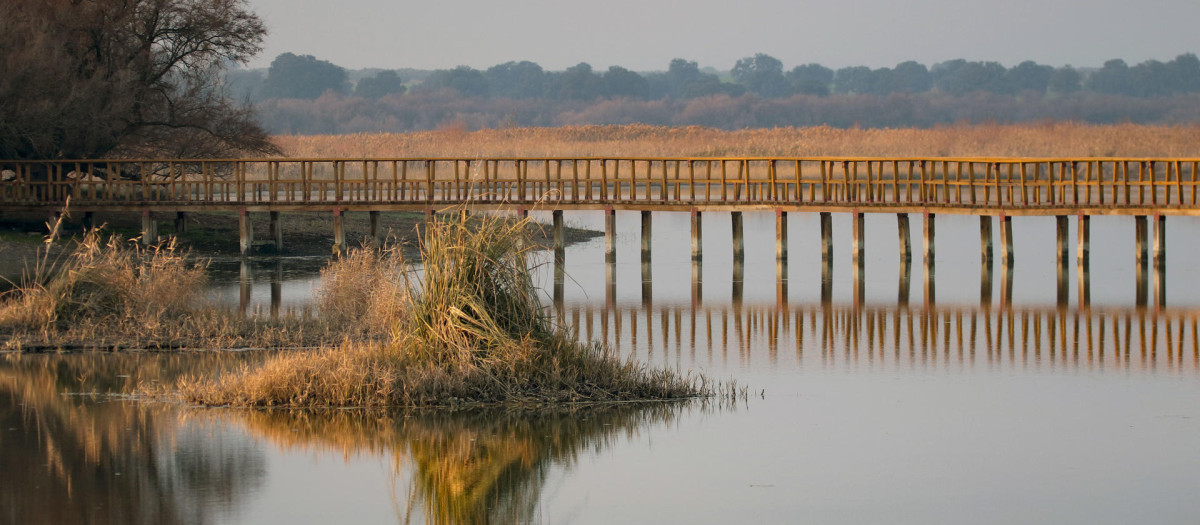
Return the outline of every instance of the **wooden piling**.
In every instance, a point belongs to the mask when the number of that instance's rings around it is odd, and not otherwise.
[[[1164,215],[1158,214],[1154,215],[1153,248],[1153,261],[1156,271],[1165,268],[1166,258],[1166,239],[1165,228],[1166,224]]]
[[[1001,242],[1001,252],[1002,264],[1010,266],[1014,263],[1013,242],[1013,234],[1012,230],[1011,217],[1001,214],[999,219]]]
[[[141,239],[143,246],[148,246],[157,244],[158,238],[157,224],[154,220],[152,215],[149,209],[142,209],[142,216]]]
[[[851,212],[852,222],[852,259],[860,262],[865,254],[865,240],[864,235],[865,231],[864,222],[864,214],[857,210]]]
[[[907,264],[911,259],[911,248],[909,215],[906,213],[897,213],[897,221],[899,240],[900,261],[902,265]]]
[[[993,238],[992,217],[984,215],[979,217],[981,241],[981,260],[990,267],[993,257]]]
[[[615,241],[616,231],[616,225],[615,210],[610,206],[605,206],[604,211],[605,235],[605,259],[607,263],[616,263],[616,245]]]
[[[367,241],[371,246],[378,247],[382,245],[382,235],[379,226],[380,211],[369,211],[369,229]]]
[[[787,235],[787,213],[780,208],[775,208],[776,222],[776,257],[777,261],[786,261],[788,256]]]
[[[1135,223],[1135,256],[1138,264],[1143,264],[1147,259],[1147,238],[1148,234],[1147,219],[1145,215],[1139,215],[1134,217]]]
[[[239,210],[239,243],[240,255],[244,257],[251,253],[253,245],[253,228],[249,212],[244,207]]]
[[[833,242],[831,212],[819,212],[822,258],[823,261],[832,261],[832,246]]]
[[[652,232],[652,216],[650,211],[646,210],[642,210],[640,214],[641,222],[641,260],[644,265],[649,264],[651,260]]]
[[[1077,265],[1086,265],[1090,258],[1090,215],[1080,214],[1077,219]]]
[[[340,207],[332,209],[333,219],[334,234],[332,250],[335,255],[341,255],[346,248],[343,221],[343,211]],[[427,220],[426,229],[430,226],[428,222],[431,214],[428,208],[426,214]]]
[[[278,252],[282,250],[283,235],[282,230],[282,226],[280,218],[280,212],[276,211],[271,211],[269,214],[269,234],[271,237],[274,244],[274,249]]]
[[[177,212],[174,220],[174,231],[177,235],[186,233],[187,227],[187,216],[186,212],[179,211]],[[91,212],[87,212],[85,215],[85,226],[90,227],[88,224],[90,221]]]
[[[936,215],[925,211],[923,219],[923,255],[924,263],[927,268],[933,268],[935,257],[935,229]]]
[[[1058,267],[1065,269],[1068,257],[1068,216],[1059,215],[1055,217],[1056,227],[1056,256]]]
[[[556,265],[561,266],[565,259],[564,225],[563,210],[552,210],[552,228],[554,256]]]
[[[700,261],[702,258],[702,221],[701,212],[696,208],[691,208],[691,259],[694,261]]]
[[[731,219],[733,247],[733,255],[736,265],[740,261],[744,261],[744,240],[743,213],[739,211],[735,211],[731,213]]]

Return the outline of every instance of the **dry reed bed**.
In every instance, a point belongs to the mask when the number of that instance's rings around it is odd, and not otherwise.
[[[1017,125],[969,125],[916,129],[846,129],[827,127],[752,129],[729,131],[700,127],[671,127],[640,125],[489,129],[470,131],[461,128],[409,133],[363,133],[343,135],[278,136],[274,139],[286,156],[347,158],[368,157],[461,157],[626,156],[639,157],[674,156],[821,156],[899,157],[918,156],[941,157],[1200,157],[1200,126],[1101,125],[1064,122]]]
[[[339,296],[322,299],[348,323],[360,321],[388,334],[388,341],[380,344],[351,341],[319,351],[281,355],[260,366],[214,380],[205,377],[180,382],[185,400],[208,405],[309,407],[314,406],[392,406],[413,407],[613,401],[686,398],[713,393],[704,377],[682,378],[667,370],[655,370],[615,357],[599,344],[580,342],[573,331],[556,324],[541,303],[532,279],[527,256],[532,247],[527,219],[518,222],[494,215],[436,221],[427,231],[421,247],[423,270],[419,276],[407,271],[399,252],[359,251],[331,268],[325,280],[345,286],[335,292]]]

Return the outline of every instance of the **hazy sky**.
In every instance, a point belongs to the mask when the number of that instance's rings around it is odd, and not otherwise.
[[[883,67],[911,59],[928,65],[950,59],[998,61],[1009,67],[1027,58],[1048,65],[1098,66],[1109,58],[1121,58],[1132,64],[1149,59],[1168,60],[1183,52],[1200,52],[1200,1],[1192,0],[641,0],[249,0],[271,30],[263,53],[250,66],[265,67],[279,53],[310,54],[351,69],[368,67],[442,69],[464,64],[480,69],[512,60],[531,60],[552,71],[586,61],[599,70],[615,64],[639,71],[664,70],[673,57],[727,70],[740,58],[762,52],[780,59],[787,68],[814,61],[834,68],[852,65]]]

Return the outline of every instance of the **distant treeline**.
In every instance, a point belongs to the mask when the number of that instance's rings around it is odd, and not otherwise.
[[[1029,60],[1009,69],[996,62],[947,61],[929,67],[909,60],[890,68],[847,67],[835,70],[814,63],[785,70],[782,62],[764,53],[740,59],[727,74],[700,68],[696,62],[675,58],[664,72],[639,73],[615,65],[601,72],[584,63],[559,71],[547,71],[532,61],[510,62],[479,70],[464,66],[438,71],[366,70],[353,73],[324,60],[287,53],[278,56],[267,71],[233,71],[227,77],[231,94],[255,103],[265,126],[276,133],[328,133],[419,130],[456,125],[472,128],[510,126],[549,126],[569,124],[623,124],[702,125],[726,129],[815,125],[885,127],[923,127],[956,122],[1017,122],[1049,119],[1094,122],[1179,123],[1200,121],[1200,59],[1190,52],[1165,63],[1153,60],[1130,66],[1121,60],[1108,60],[1101,68],[1089,70],[1041,65]]]

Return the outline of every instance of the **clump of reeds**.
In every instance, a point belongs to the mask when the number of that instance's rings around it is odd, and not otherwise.
[[[380,272],[381,286],[392,287],[402,282],[407,288],[404,315],[394,315],[391,341],[381,344],[347,342],[336,348],[278,356],[257,369],[247,369],[215,381],[198,379],[180,382],[185,398],[202,404],[256,406],[423,406],[576,402],[681,398],[707,393],[710,389],[702,378],[685,379],[665,370],[656,371],[616,358],[599,345],[580,342],[572,332],[556,323],[540,302],[526,257],[532,246],[526,223],[498,217],[477,217],[468,219],[439,221],[430,227],[422,244],[423,272],[418,278],[404,272]]]
[[[315,294],[317,311],[325,323],[342,327],[345,331],[352,328],[376,334],[389,332],[398,325],[399,318],[407,313],[408,293],[406,272],[410,271],[400,247],[394,245],[380,249],[352,249],[321,269],[321,284]]]
[[[176,320],[190,312],[190,302],[200,294],[206,282],[204,263],[190,260],[176,250],[173,242],[143,249],[135,243],[115,236],[104,239],[98,230],[90,230],[74,242],[74,248],[54,261],[44,257],[22,283],[0,302],[0,327],[9,330],[54,331],[77,327],[84,324],[130,327],[152,331],[164,323]]]

